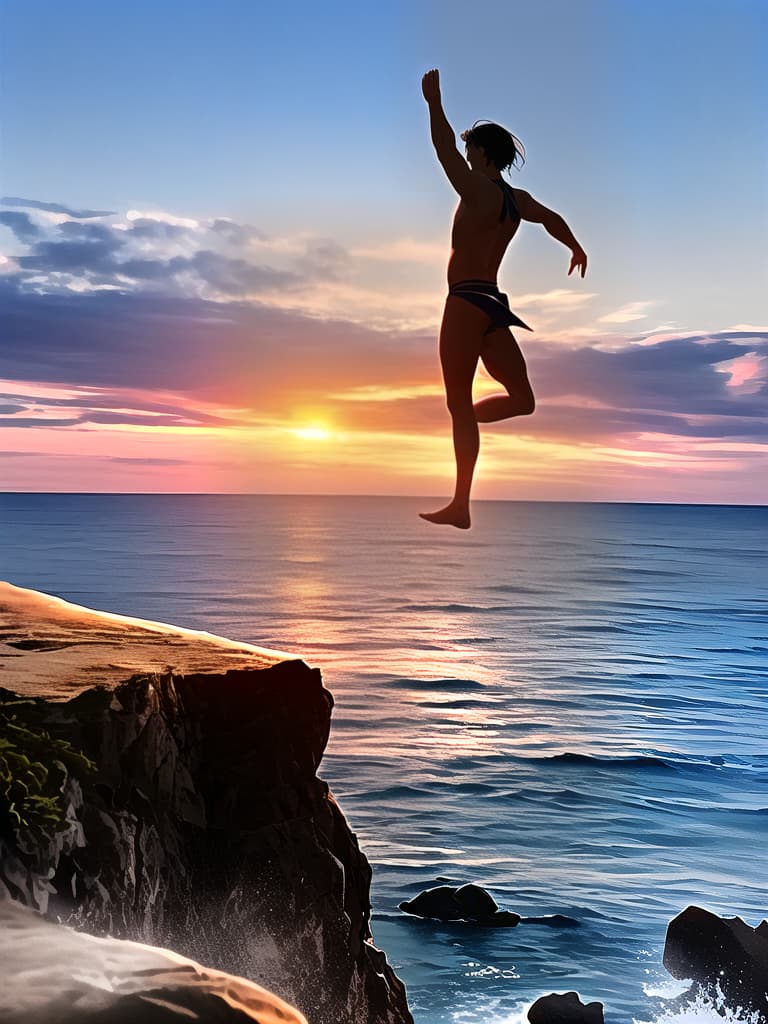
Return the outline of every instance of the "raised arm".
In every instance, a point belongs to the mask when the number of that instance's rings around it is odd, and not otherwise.
[[[572,253],[572,257],[568,275],[576,268],[580,269],[581,277],[585,276],[587,264],[587,258],[586,254],[577,241],[566,222],[559,214],[537,202],[528,192],[518,189],[514,189],[514,195],[521,218],[528,221],[541,224],[550,235],[568,247]]]
[[[422,81],[422,91],[429,108],[431,137],[439,161],[456,192],[468,202],[473,202],[483,196],[485,183],[482,176],[474,173],[456,147],[455,134],[445,115],[442,105],[438,69],[433,69],[424,74]]]

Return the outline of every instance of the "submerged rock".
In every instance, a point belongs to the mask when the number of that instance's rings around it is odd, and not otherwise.
[[[577,920],[560,914],[532,917],[522,917],[513,911],[501,911],[492,896],[482,887],[472,882],[458,887],[446,884],[424,890],[411,900],[399,903],[399,909],[419,917],[444,921],[462,921],[484,927],[514,927],[519,924],[543,925],[554,928],[575,928],[581,926]]]
[[[701,990],[712,992],[719,986],[727,1006],[758,1012],[768,1020],[768,920],[753,928],[738,917],[724,918],[696,906],[690,906],[668,924],[663,960],[665,968],[677,979],[693,979]]]
[[[468,883],[462,886],[441,885],[421,892],[413,900],[400,902],[399,908],[410,914],[424,918],[446,921],[457,921],[462,920],[488,927],[513,927],[519,923],[520,916],[512,912],[499,910],[495,901],[485,889],[474,883]]]
[[[249,981],[205,967],[169,951],[129,941],[91,936],[50,922],[32,910],[4,898],[0,902],[0,958],[5,976],[0,991],[0,1020],[21,1024],[123,1024],[178,1024],[185,1020],[241,1024],[307,1024],[304,1015],[265,989]]]
[[[476,924],[483,927],[493,927],[497,928],[506,927],[514,927],[523,921],[519,914],[509,911],[499,911],[491,915],[482,916],[472,919],[472,923]]]
[[[47,756],[47,811],[59,820],[49,828],[21,827],[0,797],[0,890],[40,912],[87,931],[169,947],[184,956],[260,984],[302,1011],[311,1024],[412,1024],[403,986],[371,939],[369,891],[372,871],[327,784],[316,775],[329,735],[333,699],[317,671],[285,655],[193,631],[109,615],[0,583],[0,655],[4,655],[0,721],[25,723],[20,741],[44,749],[62,743],[95,763],[95,771],[81,771],[75,758]]]
[[[572,991],[561,994],[553,993],[541,997],[534,1002],[529,1009],[527,1015],[531,1024],[603,1024],[603,1004],[596,1001],[585,1004],[581,1002],[578,993]]]

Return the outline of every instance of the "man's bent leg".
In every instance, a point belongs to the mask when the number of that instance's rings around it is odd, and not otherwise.
[[[506,388],[508,394],[490,396],[475,403],[474,410],[477,422],[489,423],[520,415],[530,415],[535,410],[535,399],[528,379],[525,361],[511,331],[507,327],[491,331],[486,335],[480,354],[484,365],[489,374]]]

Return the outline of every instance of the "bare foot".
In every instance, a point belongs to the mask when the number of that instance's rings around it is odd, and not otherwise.
[[[452,502],[444,508],[432,513],[419,513],[420,517],[432,523],[439,524],[451,525],[460,529],[469,529],[471,524],[468,508],[456,505]]]

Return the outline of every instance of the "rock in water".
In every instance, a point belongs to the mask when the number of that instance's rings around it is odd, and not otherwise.
[[[412,1024],[403,986],[372,941],[370,922],[371,869],[327,784],[316,775],[329,735],[333,699],[316,670],[288,656],[190,630],[97,612],[0,582],[0,655],[4,656],[0,714],[15,737],[13,720],[26,723],[20,743],[36,746],[31,761],[45,760],[56,785],[45,796],[58,821],[34,834],[16,829],[0,795],[0,892],[85,931],[167,947],[198,962],[256,982],[299,1009],[311,1024]],[[92,773],[81,755],[49,754],[55,745],[84,755],[97,766]]]
[[[527,1015],[531,1024],[603,1024],[603,1004],[596,1001],[586,1004],[582,1003],[578,994],[574,991],[561,994],[552,993],[536,1000],[529,1009]]]
[[[459,920],[465,916],[465,912],[456,898],[456,886],[444,885],[420,892],[413,900],[400,902],[399,908],[407,912],[421,917],[446,921]]]
[[[740,918],[723,918],[702,908],[690,906],[670,922],[668,926],[663,958],[664,967],[677,979],[693,979],[702,989],[712,991],[718,984],[728,1007],[758,1011],[764,1019],[768,1019],[768,920],[753,928]]]
[[[486,890],[474,883],[468,883],[457,888],[454,895],[456,900],[464,912],[463,916],[468,918],[483,917],[495,914],[499,908],[495,901]]]
[[[448,885],[438,886],[419,893],[413,900],[400,902],[399,908],[411,914],[425,918],[446,921],[465,921],[486,927],[515,927],[521,919],[519,915],[509,911],[500,911],[495,901],[486,890],[474,883],[468,883],[459,887]]]
[[[305,1017],[278,997],[250,981],[203,967],[172,952],[129,941],[91,936],[50,922],[32,910],[4,898],[0,902],[0,958],[5,976],[0,991],[0,1021],[27,1024],[175,1024],[192,1020],[230,1024],[307,1024]]]
[[[510,911],[503,911],[499,910],[493,914],[472,919],[472,923],[476,924],[479,926],[492,928],[515,927],[522,921],[520,915]]]

